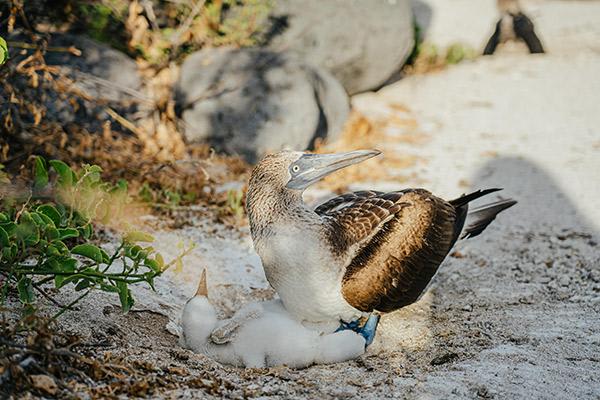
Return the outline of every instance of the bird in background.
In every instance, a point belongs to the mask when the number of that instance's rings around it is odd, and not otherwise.
[[[232,318],[218,321],[216,311],[208,297],[206,270],[203,270],[196,294],[186,303],[182,315],[182,345],[196,352],[201,353],[221,363],[242,367],[269,367],[285,365],[294,368],[301,368],[316,364],[329,364],[353,359],[364,353],[366,347],[365,338],[356,332],[344,331],[323,335],[316,331],[306,328],[290,315],[279,300],[249,303],[236,312]]]
[[[501,189],[490,189],[473,192],[450,201],[444,200],[423,189],[408,189],[385,193],[376,191],[360,191],[337,196],[313,209],[303,202],[302,194],[306,188],[335,171],[379,155],[375,149],[333,154],[310,154],[302,152],[284,151],[266,156],[253,170],[249,182],[246,204],[254,247],[261,259],[267,279],[291,315],[306,326],[326,333],[348,329],[361,333],[369,344],[373,340],[380,314],[394,311],[415,302],[420,296],[457,240],[477,236],[493,221],[497,214],[515,204],[515,200],[498,200],[469,211],[469,202]]]
[[[531,53],[543,53],[545,52],[542,44],[535,31],[533,23],[529,17],[523,13],[518,0],[498,0],[497,4],[500,14],[500,18],[498,21],[494,32],[487,43],[483,53],[485,55],[490,55],[494,53],[498,45],[511,40],[522,40],[527,46]]]

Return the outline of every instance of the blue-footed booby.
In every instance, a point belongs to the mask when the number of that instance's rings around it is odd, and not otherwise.
[[[542,44],[535,31],[533,23],[529,17],[523,13],[518,0],[497,0],[497,6],[500,13],[500,18],[497,23],[494,31],[487,43],[483,53],[485,55],[493,55],[498,45],[510,41],[522,40],[526,45],[531,53],[543,53],[545,52]]]
[[[498,213],[516,203],[512,200],[499,200],[470,212],[470,223],[465,226],[468,214],[468,202],[501,189],[477,191],[448,202],[423,189],[406,189],[393,192],[361,191],[335,197],[313,209],[303,202],[302,195],[307,186],[340,169],[381,154],[374,150],[359,150],[345,153],[320,154],[286,151],[268,155],[255,167],[250,177],[246,203],[254,247],[261,259],[267,279],[277,292],[287,310],[297,319],[307,326],[326,332],[347,328],[361,332],[369,344],[374,335],[377,321],[373,317],[377,313],[394,311],[416,301],[429,283],[440,265],[458,239],[477,236],[492,222]],[[356,322],[374,313],[363,327]],[[366,327],[370,332],[360,331]]]

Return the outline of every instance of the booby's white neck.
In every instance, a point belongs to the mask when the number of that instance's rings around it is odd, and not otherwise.
[[[310,208],[305,204],[302,198],[302,192],[280,188],[274,188],[264,187],[260,190],[254,189],[249,190],[247,197],[247,209],[252,237],[255,242],[267,237],[272,234],[275,226],[280,225],[292,225],[302,229],[312,230],[317,229],[321,223],[321,218]]]

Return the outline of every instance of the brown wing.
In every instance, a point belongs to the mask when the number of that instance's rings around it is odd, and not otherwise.
[[[365,191],[363,196],[355,192],[353,200],[349,194],[343,202],[339,197],[330,201],[330,208],[321,206],[315,210],[323,215],[329,226],[329,238],[333,248],[349,253],[351,259],[343,276],[342,293],[350,305],[362,311],[378,310],[384,312],[392,311],[414,302],[426,287],[456,240],[464,222],[464,215],[457,218],[455,206],[422,189],[413,189],[400,192],[383,193]]]
[[[402,192],[385,193],[372,191],[362,191],[343,195],[335,198],[318,207],[315,211],[322,216],[326,222],[327,232],[332,252],[339,255],[346,255],[353,257],[358,249],[382,228],[400,209],[404,205],[398,201],[402,196]]]

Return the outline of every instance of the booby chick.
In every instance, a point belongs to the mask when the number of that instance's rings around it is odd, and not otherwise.
[[[365,339],[360,335],[349,330],[324,335],[305,327],[289,315],[280,300],[250,303],[238,311],[231,319],[217,321],[216,311],[208,298],[206,273],[204,269],[196,295],[185,304],[182,316],[182,324],[183,330],[182,339],[184,346],[198,353],[202,353],[221,363],[241,367],[268,367],[284,365],[294,368],[301,368],[316,364],[324,364],[335,363],[353,359],[365,353]]]
[[[363,326],[362,321],[372,313],[391,312],[415,302],[429,283],[444,259],[458,239],[477,236],[492,222],[498,213],[516,203],[512,200],[500,200],[481,207],[468,214],[468,202],[500,189],[478,191],[447,202],[423,189],[409,189],[386,193],[375,191],[360,191],[336,197],[313,209],[303,203],[302,194],[307,187],[335,171],[378,155],[380,151],[362,150],[336,154],[312,154],[288,151],[267,155],[254,169],[250,178],[247,196],[247,208],[254,247],[261,259],[268,280],[279,295],[286,309],[306,326],[326,333],[345,328],[358,331],[371,341],[377,325],[372,318]]]

